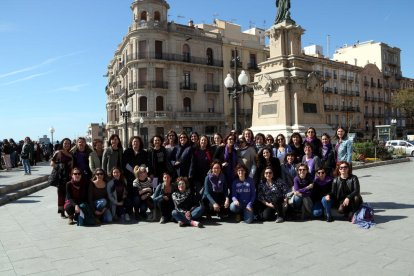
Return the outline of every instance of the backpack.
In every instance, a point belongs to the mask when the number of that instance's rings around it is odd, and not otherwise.
[[[353,224],[357,224],[360,228],[370,229],[369,228],[375,225],[374,218],[374,211],[372,207],[367,203],[362,203],[360,207],[357,212],[353,215],[352,222]]]

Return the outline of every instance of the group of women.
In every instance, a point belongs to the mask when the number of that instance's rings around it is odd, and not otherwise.
[[[323,134],[319,140],[313,127],[309,127],[303,138],[297,131],[291,135],[289,142],[282,133],[275,137],[259,133],[254,136],[250,129],[245,129],[240,136],[233,132],[223,138],[219,133],[215,133],[211,144],[208,136],[194,132],[189,136],[184,132],[178,134],[172,130],[168,132],[165,142],[162,136],[156,135],[151,139],[149,148],[145,150],[142,140],[139,136],[132,136],[125,151],[117,134],[109,137],[107,147],[99,140],[93,141],[93,149],[89,150],[82,137],[71,150],[69,139],[62,139],[61,150],[57,151],[52,159],[52,166],[61,166],[65,167],[61,182],[58,188],[58,213],[64,218],[69,217],[70,225],[76,222],[106,223],[118,220],[124,221],[149,219],[163,223],[175,221],[181,226],[201,227],[200,219],[203,215],[207,218],[214,216],[224,219],[232,215],[236,221],[252,222],[257,219],[270,221],[283,222],[287,216],[301,215],[302,219],[317,217],[323,217],[329,222],[333,221],[332,207],[348,218],[357,210],[362,202],[360,194],[358,178],[352,174],[352,142],[348,140],[346,130],[340,127],[336,130],[335,139],[336,143],[332,145],[329,134]],[[93,220],[86,217],[92,213]],[[146,216],[149,208],[150,216]]]

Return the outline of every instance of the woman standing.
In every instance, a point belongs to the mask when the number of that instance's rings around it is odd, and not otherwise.
[[[254,216],[253,209],[253,205],[255,201],[256,197],[256,190],[255,185],[252,178],[248,177],[247,176],[248,169],[242,164],[238,164],[236,167],[236,173],[238,177],[232,184],[232,202],[230,205],[230,210],[236,214],[236,221],[239,222],[240,220],[240,213],[242,213],[244,222],[249,224],[252,223]]]
[[[347,136],[347,131],[342,127],[338,127],[336,131],[336,133],[335,137],[337,141],[336,145],[335,146],[335,150],[336,162],[345,161],[349,163],[351,166],[352,162],[352,142]]]
[[[191,186],[195,189],[197,196],[200,195],[204,186],[204,181],[207,174],[210,169],[211,164],[213,160],[212,154],[210,148],[210,144],[207,136],[203,135],[200,137],[199,144],[194,149],[190,173],[192,184]]]
[[[297,132],[293,132],[291,136],[289,141],[289,145],[295,155],[295,164],[301,163],[303,158],[304,154],[303,140],[301,135]]]
[[[180,176],[188,179],[189,176],[193,150],[190,144],[188,135],[183,131],[179,136],[179,143],[174,149],[171,153],[171,163],[175,171],[175,175],[178,177]]]
[[[223,138],[221,134],[219,133],[214,133],[213,138],[213,142],[211,146],[211,151],[214,157],[216,154],[216,152],[218,152],[222,146],[223,147],[224,147]]]
[[[290,146],[287,144],[285,136],[282,134],[278,134],[276,138],[276,146],[274,149],[274,151],[273,156],[278,158],[281,164],[282,162],[283,164],[286,154],[289,153],[293,152]]]
[[[305,134],[305,138],[304,143],[310,143],[312,147],[313,151],[313,152],[316,156],[320,157],[321,155],[322,142],[321,141],[317,136],[315,128],[311,127],[309,127]]]
[[[109,208],[109,203],[107,189],[107,185],[105,180],[106,174],[103,169],[99,168],[94,171],[93,177],[89,185],[88,194],[88,202],[93,214],[98,222],[103,222],[105,223],[112,222],[112,216],[111,212]]]
[[[249,177],[253,178],[256,170],[256,152],[254,146],[249,146],[248,142],[247,141],[244,137],[241,137],[238,142],[238,147],[237,151],[238,157],[238,162],[239,164],[243,164],[245,165],[247,169],[247,173]]]
[[[175,208],[172,212],[172,217],[177,221],[179,226],[181,227],[189,225],[195,227],[203,227],[201,223],[196,220],[201,217],[203,213],[204,209],[195,198],[187,186],[187,182],[182,176],[177,179],[177,184],[178,190],[173,193],[172,196]]]
[[[276,223],[280,223],[284,221],[284,207],[287,207],[287,195],[289,188],[287,184],[279,176],[275,179],[273,175],[273,171],[272,167],[266,167],[260,185],[259,184],[258,196],[259,216],[265,221],[269,221],[276,220]],[[277,212],[277,219],[274,213]]]
[[[340,161],[337,165],[336,171],[336,175],[338,175],[334,180],[332,184],[332,194],[333,206],[338,209],[338,212],[348,218],[349,221],[351,221],[353,214],[358,210],[361,205],[363,201],[360,192],[360,186],[359,182],[358,177],[352,174],[352,169],[349,162],[344,161]]]
[[[177,134],[174,130],[170,130],[167,134],[166,138],[165,145],[164,145],[167,150],[167,151],[169,155],[172,151],[177,145],[179,139]]]
[[[22,164],[24,168],[25,172],[25,175],[31,175],[31,170],[30,161],[32,152],[31,147],[31,140],[29,137],[25,137],[24,143],[22,148],[21,155]]]
[[[267,147],[265,147],[258,153],[257,158],[257,167],[254,176],[254,182],[257,189],[261,181],[265,168],[270,166],[271,167],[274,174],[273,175],[274,179],[281,177],[281,166],[280,162],[278,158],[272,156],[271,148]]]
[[[65,138],[61,141],[60,148],[62,149],[55,151],[55,152],[51,160],[51,167],[60,166],[63,173],[60,174],[59,183],[57,187],[58,203],[58,212],[62,218],[66,218],[64,210],[65,199],[66,195],[66,183],[71,179],[71,173],[73,165],[73,157],[70,152],[71,146],[71,141],[69,138]]]
[[[103,168],[107,173],[109,177],[111,172],[112,168],[116,167],[121,168],[122,164],[122,160],[123,150],[121,142],[118,135],[116,134],[112,134],[108,140],[108,144],[103,153],[102,169]]]
[[[256,152],[259,152],[265,145],[265,139],[266,139],[264,134],[262,133],[257,133],[255,136],[254,141],[255,139],[255,148]]]
[[[303,163],[307,164],[309,172],[313,179],[315,176],[316,170],[321,167],[321,162],[319,157],[313,154],[313,148],[311,144],[305,142],[304,146],[304,150],[305,154],[303,157],[302,162]]]
[[[102,168],[103,150],[104,152],[103,145],[103,141],[100,139],[94,139],[93,144],[93,150],[89,156],[89,166],[92,171],[95,172],[95,169]]]
[[[12,147],[8,140],[6,139],[3,140],[3,145],[2,149],[3,153],[3,157],[5,164],[6,170],[9,171],[12,169],[11,156],[12,151]]]
[[[171,175],[172,169],[168,161],[168,155],[167,151],[163,145],[163,137],[159,135],[155,135],[151,138],[150,143],[151,147],[148,151],[148,164],[149,174],[152,180],[157,182],[157,184],[163,181],[163,175],[167,172]]]
[[[321,166],[324,168],[327,175],[332,176],[336,165],[335,157],[335,153],[330,140],[330,136],[326,133],[324,133],[321,137],[322,144],[321,157]]]

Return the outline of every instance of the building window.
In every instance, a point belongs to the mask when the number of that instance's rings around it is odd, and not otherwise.
[[[138,44],[138,57],[139,59],[143,59],[147,58],[147,43],[144,39],[143,41],[139,41]]]
[[[183,79],[184,83],[184,89],[189,89],[191,85],[191,73],[188,71],[184,71],[184,77],[183,75],[184,81]]]
[[[303,107],[304,113],[317,113],[317,105],[312,103],[303,103]]]
[[[191,99],[187,97],[183,99],[183,103],[184,111],[187,112],[191,112]]]
[[[208,112],[210,113],[214,113],[215,111],[215,106],[214,101],[213,99],[209,99],[208,104]]]
[[[186,62],[190,62],[190,48],[188,44],[184,44],[182,49],[183,61]]]
[[[145,11],[141,12],[140,17],[140,21],[143,22],[143,21],[146,22],[147,20],[147,13],[148,12]]]
[[[163,46],[163,42],[161,41],[155,41],[155,58],[158,59],[162,59],[163,55],[163,51],[162,50]]]
[[[164,104],[163,97],[161,96],[157,96],[156,99],[156,111],[164,111]]]
[[[257,63],[256,54],[250,54],[249,67],[248,65],[249,69],[256,69],[257,67]]]
[[[139,98],[139,111],[147,111],[147,97],[143,96]]]
[[[213,52],[211,48],[208,48],[206,52],[207,60],[207,65],[213,65]]]
[[[155,11],[154,14],[154,21],[159,22],[161,20],[161,16],[159,11]]]

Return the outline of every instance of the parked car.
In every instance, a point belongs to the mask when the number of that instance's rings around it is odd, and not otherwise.
[[[401,140],[390,140],[386,142],[386,147],[393,149],[403,149],[407,155],[410,155],[414,157],[414,144],[411,143],[407,141]]]

